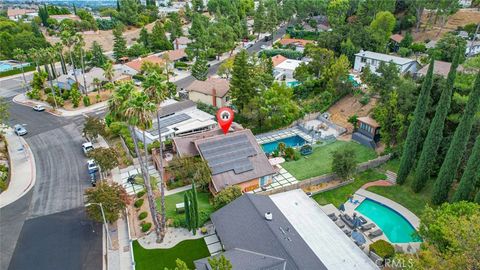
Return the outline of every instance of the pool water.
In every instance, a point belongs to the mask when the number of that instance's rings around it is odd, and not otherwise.
[[[296,81],[289,81],[291,82],[287,82],[286,85],[289,87],[295,87],[301,84],[300,82]]]
[[[274,152],[277,148],[280,142],[284,142],[285,143],[287,147],[296,147],[304,145],[306,142],[303,138],[297,135],[294,136],[285,138],[274,141],[267,143],[261,145],[265,153],[270,153]]]
[[[349,74],[348,77],[349,81],[351,82],[354,87],[357,87],[361,85],[354,79],[354,75],[353,74]]]
[[[413,227],[405,218],[395,211],[388,207],[375,201],[369,199],[365,199],[355,210],[360,213],[371,219],[384,233],[390,242],[395,243],[421,242],[421,239],[416,235],[416,231]]]
[[[6,62],[4,62],[0,61],[0,72],[2,72],[7,71],[12,69],[12,65]]]

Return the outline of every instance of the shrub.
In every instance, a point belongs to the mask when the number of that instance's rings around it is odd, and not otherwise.
[[[181,69],[186,69],[189,65],[187,63],[179,61],[178,61],[174,63],[174,68]]]
[[[155,141],[148,145],[147,147],[147,151],[151,154],[152,154],[152,150],[155,148],[159,148],[160,146],[160,142],[157,140],[155,140]]]
[[[56,105],[60,107],[64,105],[64,101],[61,97],[57,96],[54,97],[51,93],[47,95],[47,99],[46,100],[51,106],[55,106],[55,102],[56,100]]]
[[[184,215],[181,215],[177,216],[173,219],[172,226],[176,228],[182,227],[186,227],[186,223],[185,220]]]
[[[132,78],[139,81],[143,82],[145,80],[145,76],[140,74],[135,74],[137,75],[133,75]]]
[[[206,227],[202,227],[201,229],[201,233],[204,234],[206,234],[208,231]]]
[[[229,186],[218,193],[216,197],[214,199],[214,204],[216,208],[221,208],[242,195],[241,187],[237,186]]]
[[[145,212],[141,212],[138,217],[139,220],[141,220],[145,219],[148,215],[148,213],[144,211]]]
[[[411,55],[412,51],[411,49],[402,47],[400,49],[399,47],[398,54],[403,57],[407,57]]]
[[[84,96],[83,99],[83,103],[85,107],[91,106],[90,105],[91,103],[89,98],[88,96]]]
[[[109,127],[109,131],[113,134],[117,136],[119,136],[122,130],[123,129],[127,129],[127,127],[125,123],[123,122],[112,122]],[[128,133],[128,130],[127,131]]]
[[[28,98],[36,100],[39,100],[41,96],[40,97],[40,93],[39,89],[35,88],[34,88],[28,92],[26,93],[28,94],[26,94]]]
[[[135,201],[134,205],[136,208],[140,208],[143,204],[144,203],[144,199],[137,199],[139,200]]]
[[[359,102],[363,105],[365,106],[366,105],[370,102],[370,97],[369,95],[366,95],[362,96],[362,97]]]
[[[146,232],[149,231],[152,226],[152,223],[148,222],[142,222],[141,224],[141,228],[142,232]]]
[[[260,57],[264,55],[265,55],[270,58],[271,57],[278,55],[281,55],[287,58],[292,59],[301,59],[303,55],[301,52],[287,49],[275,49],[273,50],[264,50],[259,53],[259,55]]]
[[[388,258],[393,257],[394,253],[395,255],[395,250],[393,246],[391,244],[384,240],[378,240],[376,241],[370,245],[370,251],[372,251],[376,253],[379,256],[383,258]]]
[[[146,192],[143,190],[137,193],[137,197],[140,198],[144,196]]]

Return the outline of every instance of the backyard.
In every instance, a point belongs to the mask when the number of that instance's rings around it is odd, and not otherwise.
[[[179,193],[173,194],[165,197],[166,212],[167,216],[167,220],[170,219],[184,220],[184,213],[178,214],[176,211],[176,204],[184,202],[184,191]],[[204,224],[209,218],[210,214],[214,211],[214,207],[209,203],[209,199],[210,193],[198,191],[197,194],[198,201],[199,211],[200,224]],[[161,206],[158,198],[157,203],[158,210]]]
[[[331,153],[336,150],[342,147],[347,146],[355,151],[357,163],[364,162],[376,158],[376,154],[374,150],[354,142],[336,141],[334,143],[314,148],[313,152],[311,155],[303,157],[296,161],[287,162],[282,164],[282,167],[292,174],[297,180],[304,180],[309,178],[326,174],[331,173]]]
[[[190,269],[194,269],[193,261],[210,256],[210,254],[203,238],[183,241],[169,249],[145,249],[136,241],[133,242],[133,249],[135,260],[135,265],[137,270],[143,270],[164,269],[166,268],[171,269],[175,269],[176,265],[175,261],[178,258],[185,262]]]
[[[337,207],[346,202],[349,196],[354,194],[358,189],[366,183],[382,179],[386,179],[386,175],[373,169],[370,169],[354,176],[354,182],[341,187],[314,195],[313,198],[321,205],[332,204]]]

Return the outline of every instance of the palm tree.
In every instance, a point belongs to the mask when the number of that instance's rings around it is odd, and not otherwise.
[[[56,79],[58,76],[55,66],[56,58],[57,54],[55,48],[51,47],[47,47],[49,48],[46,48],[45,53],[48,58],[47,60],[51,70],[52,75],[52,79]]]
[[[88,87],[86,81],[85,72],[84,53],[83,47],[85,46],[85,43],[82,35],[81,35],[77,33],[73,36],[74,40],[74,46],[75,50],[78,50],[80,54],[80,64],[82,72],[82,75],[84,83],[84,94],[87,95],[88,93]]]
[[[75,79],[75,80],[78,86],[78,79],[75,70],[75,65],[73,59],[72,48],[71,48],[75,43],[75,39],[73,35],[68,31],[63,31],[61,34],[61,36],[62,44],[68,48],[68,50],[67,48],[69,54],[71,65]]]
[[[161,181],[160,185],[161,199],[161,235],[160,242],[162,242],[164,238],[166,231],[166,219],[165,198],[165,194],[163,178],[163,147],[161,134],[160,109],[160,104],[166,99],[168,94],[168,90],[167,86],[163,81],[162,77],[154,71],[148,75],[146,79],[143,83],[144,93],[148,96],[150,101],[152,101],[157,105],[156,114],[158,129],[157,127],[160,146],[159,148],[160,154],[160,177]]]
[[[93,84],[98,93],[100,93],[100,83],[101,83],[99,79],[95,77],[93,80]]]
[[[22,49],[16,48],[13,52],[14,56],[14,60],[15,59],[21,62],[24,62],[27,60],[27,57],[25,53]],[[28,91],[28,84],[25,75],[23,64],[21,63],[20,67],[21,67],[22,74],[24,82],[25,91]]]
[[[147,191],[147,197],[149,201],[150,212],[155,226],[155,230],[157,237],[157,242],[163,241],[161,224],[160,224],[150,180],[150,176],[148,172],[148,155],[145,131],[152,127],[152,119],[153,113],[156,109],[155,104],[149,101],[149,97],[143,92],[135,92],[128,101],[127,107],[125,111],[125,116],[127,117],[129,124],[142,130],[145,159],[142,161],[141,155],[139,155],[140,164],[144,169],[144,181]],[[134,142],[136,139],[135,134],[133,136]]]
[[[37,49],[33,48],[28,50],[28,54],[35,63],[37,72],[40,73],[41,71],[39,66],[40,56],[39,51]]]
[[[150,182],[150,178],[148,170],[147,160],[144,160],[139,150],[137,138],[134,131],[134,126],[136,126],[143,129],[143,135],[145,141],[145,131],[151,124],[151,118],[153,111],[155,108],[154,104],[148,101],[148,97],[143,93],[135,93],[135,88],[132,82],[126,82],[117,87],[114,93],[108,103],[110,117],[114,120],[127,122],[129,131],[134,143],[135,152],[139,160],[142,174],[147,191],[151,214],[153,219],[158,240],[160,240],[160,228],[157,213]],[[146,148],[146,144],[144,144],[145,149],[144,149],[146,156],[148,152]]]
[[[104,76],[110,81],[108,82],[112,82],[114,76],[114,72],[112,63],[109,61],[104,65],[103,70],[104,68]]]
[[[57,42],[53,47],[56,52],[58,53],[61,63],[62,72],[63,74],[67,74],[67,70],[65,61],[63,53],[63,45],[61,43]]]

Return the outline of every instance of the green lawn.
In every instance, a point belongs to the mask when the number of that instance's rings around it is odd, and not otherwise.
[[[179,193],[173,194],[165,197],[165,203],[166,207],[167,219],[182,218],[184,217],[184,214],[177,214],[175,205],[184,202],[184,191]],[[210,193],[204,192],[197,192],[197,195],[199,207],[199,213],[203,212],[206,214],[200,214],[200,224],[204,224],[208,219],[210,214],[215,210],[213,206],[209,203],[209,199]],[[160,200],[161,199],[157,199],[157,205],[158,209],[161,209]]]
[[[321,205],[332,204],[338,207],[343,203],[345,203],[350,195],[353,195],[360,187],[366,183],[382,179],[386,179],[386,175],[375,170],[371,169],[359,174],[355,176],[355,179],[353,183],[344,186],[328,191],[314,195],[313,198]]]
[[[315,148],[312,154],[295,161],[283,163],[282,166],[295,177],[299,180],[302,180],[317,176],[323,175],[331,172],[331,153],[341,147],[346,146],[355,150],[358,162],[364,162],[375,158],[376,154],[374,150],[354,142],[337,141],[333,143]]]
[[[203,238],[198,239],[182,241],[171,249],[145,249],[136,241],[133,242],[133,249],[135,260],[137,270],[154,270],[167,268],[170,269],[175,269],[176,265],[175,261],[178,258],[185,262],[189,267],[190,269],[194,269],[193,261],[210,256],[208,249]]]

